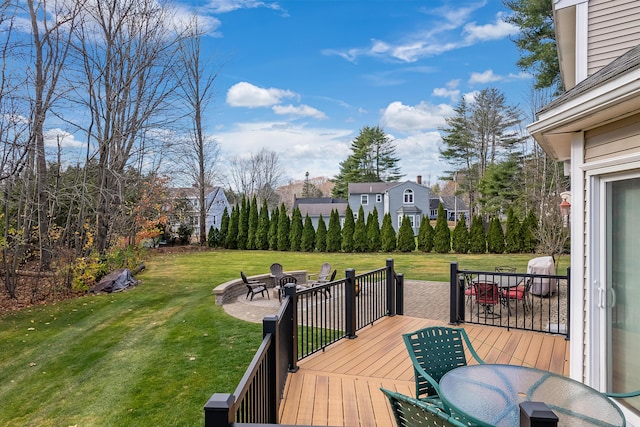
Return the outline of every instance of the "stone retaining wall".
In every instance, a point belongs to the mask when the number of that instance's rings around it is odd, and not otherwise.
[[[212,289],[216,299],[216,305],[220,305],[235,302],[239,296],[247,294],[247,287],[243,282],[241,277],[221,284]],[[250,280],[257,280],[266,283],[267,288],[271,289],[275,287],[275,282],[270,273],[251,276],[246,276]],[[297,280],[297,284],[305,284],[307,280],[307,270],[299,270],[297,271],[290,271],[284,272],[284,274],[294,276]]]

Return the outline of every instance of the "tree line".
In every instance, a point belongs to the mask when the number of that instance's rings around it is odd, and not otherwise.
[[[443,204],[439,204],[437,221],[433,227],[428,217],[423,216],[416,237],[409,218],[405,216],[397,233],[392,224],[391,214],[386,213],[380,226],[376,207],[366,216],[361,205],[355,218],[351,207],[347,205],[343,226],[337,209],[332,210],[327,223],[321,214],[315,229],[308,213],[303,218],[297,206],[289,216],[284,204],[270,211],[265,201],[260,208],[255,196],[249,201],[245,196],[229,213],[226,208],[223,213],[220,228],[210,227],[207,239],[209,247],[230,249],[317,252],[410,252],[415,251],[441,253],[533,253],[541,249],[538,230],[538,219],[532,209],[522,220],[509,208],[506,224],[502,224],[496,216],[492,217],[487,226],[480,215],[475,215],[469,227],[463,213],[452,232],[449,226]]]

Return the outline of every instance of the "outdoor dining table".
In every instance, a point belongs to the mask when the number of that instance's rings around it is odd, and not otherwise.
[[[575,380],[543,370],[513,365],[493,364],[481,364],[464,366],[451,370],[442,377],[439,384],[441,399],[455,411],[481,426],[520,426],[520,403],[527,401],[545,403],[559,419],[558,426],[625,426],[625,418],[616,404],[602,393]]]
[[[497,284],[499,288],[509,288],[518,286],[523,280],[523,277],[519,276],[507,275],[500,275],[488,274],[475,277],[470,283],[493,283]]]

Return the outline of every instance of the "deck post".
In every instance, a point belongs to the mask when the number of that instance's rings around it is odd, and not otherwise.
[[[520,427],[557,427],[559,420],[556,414],[543,402],[526,401],[521,403],[520,404]]]
[[[286,335],[290,337],[290,345],[288,345],[289,371],[292,372],[297,372],[298,368],[297,364],[298,356],[298,331],[297,327],[298,323],[297,296],[297,289],[296,284],[292,283],[285,285],[285,298],[290,297],[284,313],[285,318],[282,320],[289,322],[290,326],[288,327]]]
[[[214,393],[207,402],[204,407],[205,417],[205,427],[229,427],[234,421],[235,415],[233,409],[235,398],[232,394],[218,393]]]
[[[356,305],[356,278],[355,269],[351,268],[346,269],[345,292],[345,307],[346,337],[350,339],[356,338],[356,318],[357,314]]]
[[[450,317],[449,324],[458,324],[458,289],[459,285],[458,280],[458,266],[457,262],[450,262]]]
[[[404,315],[404,273],[398,273],[397,275],[396,288],[395,292],[396,296],[396,314],[400,315]]]
[[[386,290],[387,312],[387,316],[395,316],[396,312],[396,305],[394,287],[394,259],[386,259]]]
[[[267,371],[266,375],[267,379],[266,392],[267,405],[266,403],[267,413],[267,418],[270,423],[278,423],[277,417],[280,398],[280,390],[284,389],[284,384],[280,388],[279,380],[282,375],[279,368],[280,352],[279,340],[282,338],[278,332],[278,317],[273,315],[263,317],[263,338],[270,334],[271,336],[271,344],[269,348],[269,353],[267,359]]]

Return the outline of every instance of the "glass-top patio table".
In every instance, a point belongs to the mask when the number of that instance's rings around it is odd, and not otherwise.
[[[544,402],[559,418],[558,426],[625,426],[625,419],[621,411],[613,401],[596,390],[572,379],[539,369],[510,365],[492,364],[462,366],[450,371],[440,379],[440,397],[448,405],[472,421],[482,426],[501,426],[510,427],[520,425],[520,403],[525,401]]]

